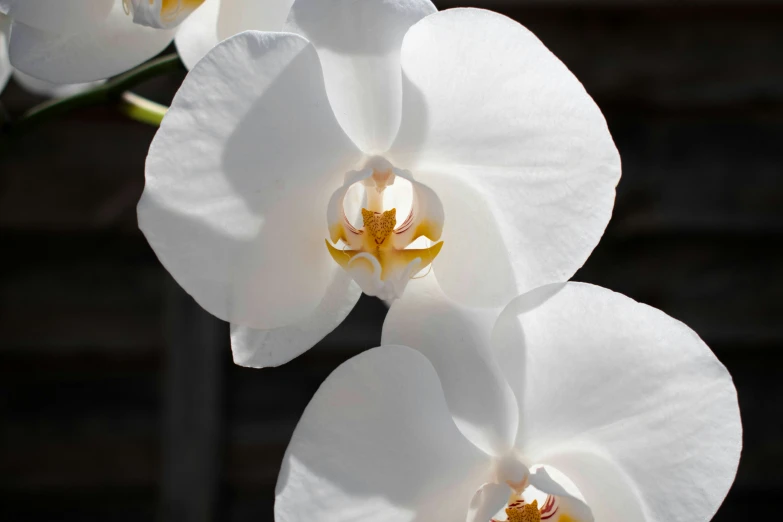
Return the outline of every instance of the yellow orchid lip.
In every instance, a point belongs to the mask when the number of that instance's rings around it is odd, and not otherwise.
[[[409,279],[420,271],[428,267],[439,253],[443,245],[442,241],[425,248],[407,248],[418,238],[425,237],[432,241],[438,241],[442,232],[444,216],[440,201],[432,190],[415,180],[409,172],[396,169],[374,157],[373,167],[347,173],[344,185],[334,193],[329,204],[327,215],[331,243],[326,241],[328,250],[333,259],[352,276],[366,294],[390,300],[400,297]],[[394,184],[397,175],[412,185],[412,199],[411,210],[401,225],[397,226],[397,208],[383,209],[384,192]],[[358,228],[351,224],[345,213],[344,200],[350,187],[360,183],[364,188],[366,206],[361,209],[362,226]],[[335,246],[339,242],[345,243],[345,248],[341,249]]]
[[[417,272],[427,267],[439,253],[444,243],[441,241],[430,247],[425,249],[410,249],[398,250],[392,249],[379,252],[376,257],[382,269],[381,273],[379,276],[381,281],[386,281],[393,275],[418,260],[418,268]],[[327,239],[326,244],[330,254],[335,261],[343,268],[348,268],[352,260],[363,252],[355,250],[340,250],[331,245]]]

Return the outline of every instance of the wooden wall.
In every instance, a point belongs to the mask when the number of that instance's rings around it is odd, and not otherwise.
[[[321,381],[343,360],[377,344],[385,310],[379,302],[364,297],[349,319],[315,349],[283,368],[259,371],[232,366],[224,325],[205,314],[168,278],[135,226],[135,204],[142,188],[144,155],[155,130],[122,119],[108,109],[91,109],[37,129],[0,156],[0,520],[203,521],[272,520],[273,488],[284,448],[300,414]],[[580,78],[605,112],[625,164],[615,214],[603,241],[575,279],[600,284],[657,307],[690,325],[710,344],[735,377],[745,426],[745,449],[736,485],[715,520],[730,522],[779,512],[783,458],[783,272],[783,1],[541,0],[494,0],[481,4],[508,14],[532,29]],[[13,116],[39,101],[12,84],[0,99]],[[144,93],[166,100],[181,79],[175,76],[145,85]],[[443,1],[441,7],[480,3]]]

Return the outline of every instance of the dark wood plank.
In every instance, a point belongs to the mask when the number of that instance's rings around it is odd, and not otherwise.
[[[0,241],[12,256],[0,256],[0,352],[35,351],[45,353],[102,352],[108,354],[129,356],[136,352],[155,352],[163,345],[163,331],[160,320],[162,309],[161,287],[165,274],[141,235],[102,231],[76,233],[38,232],[19,233],[0,229]]]
[[[230,360],[228,325],[209,314],[194,302],[172,279],[167,285],[167,311],[166,315],[167,337],[164,375],[164,412],[162,493],[160,518],[167,521],[186,522],[207,522],[215,519],[222,460],[223,394],[224,367]]]

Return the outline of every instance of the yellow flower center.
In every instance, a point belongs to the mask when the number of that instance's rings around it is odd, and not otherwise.
[[[541,516],[536,499],[531,504],[524,504],[521,500],[512,504],[505,510],[508,522],[541,522]]]
[[[396,224],[396,207],[381,213],[368,210],[363,208],[362,213],[364,228],[374,240],[376,245],[379,247],[385,243],[392,233]]]
[[[427,187],[414,181],[408,171],[395,171],[388,163],[377,159],[371,160],[372,168],[347,173],[344,185],[332,195],[327,212],[327,219],[330,241],[326,239],[326,246],[332,258],[351,275],[365,293],[389,301],[400,297],[408,281],[429,266],[440,251],[443,243],[439,241],[444,219],[442,205],[433,191]],[[365,203],[361,209],[362,225],[358,228],[347,219],[344,203],[350,187],[363,188]],[[408,198],[411,202],[411,207],[405,219],[398,226],[397,215],[397,206],[404,209],[407,203],[405,196],[405,182],[411,188]],[[413,242],[424,235],[435,244],[425,248],[409,248]],[[394,208],[384,209],[384,195],[391,196],[386,204]]]

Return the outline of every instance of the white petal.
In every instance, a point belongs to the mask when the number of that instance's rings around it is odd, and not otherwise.
[[[328,95],[340,123],[351,138],[367,153],[383,152],[389,147],[399,127],[402,95],[399,55],[401,42],[410,26],[436,10],[429,0],[397,0],[393,2],[380,0],[297,0],[293,6],[285,30],[303,35],[315,45],[323,65]]]
[[[312,314],[296,324],[268,330],[259,330],[237,325],[231,325],[231,343],[234,362],[239,365],[254,368],[275,367],[286,363],[305,352],[321,340],[344,320],[352,309],[361,295],[361,291],[348,274],[335,264],[333,268],[333,279],[322,300]]]
[[[220,41],[217,32],[217,23],[222,0],[206,0],[200,7],[181,23],[175,37],[175,43],[181,59],[188,70],[192,69],[198,61],[202,58]]]
[[[504,310],[493,332],[493,346],[520,405],[520,429],[517,446],[530,461],[553,465],[570,477],[584,494],[598,521],[619,522],[638,519],[641,511],[647,519],[677,522],[710,520],[724,498],[734,478],[741,448],[742,432],[735,389],[729,374],[698,336],[686,326],[655,309],[608,290],[586,284],[570,283],[543,287],[518,298]],[[631,483],[625,489],[638,493],[638,506],[627,495],[589,497],[584,481],[598,480],[605,475],[616,490],[624,475]],[[590,456],[572,465],[567,459],[551,461],[564,452]],[[619,513],[618,517],[602,518],[604,513]]]
[[[278,33],[245,32],[219,44],[189,73],[153,141],[147,161],[145,190],[139,205],[139,224],[157,255],[179,283],[210,313],[234,323],[263,330],[292,325],[314,313],[332,279],[334,264],[323,244],[328,232],[324,219],[330,195],[340,186],[344,174],[356,164],[361,154],[339,128],[327,101],[316,51],[300,36]]]
[[[257,0],[221,0],[221,7],[218,22],[218,35],[221,40],[247,30],[256,30],[277,32],[282,30],[294,0],[265,0],[261,2]]]
[[[222,40],[246,30],[281,31],[293,0],[207,0],[181,24],[175,40],[178,51],[186,67],[190,70],[213,47]]]
[[[387,157],[396,166],[413,171],[416,178],[432,187],[443,201],[446,214],[443,254],[434,267],[445,293],[468,303],[503,305],[514,296],[542,284],[566,280],[582,265],[600,238],[609,219],[620,174],[620,159],[600,110],[565,66],[528,30],[502,15],[478,9],[454,9],[431,15],[410,29],[402,46],[404,102],[400,131]],[[439,185],[419,173],[423,171],[454,179],[459,194],[474,193],[483,219],[468,231],[485,226],[487,238],[465,235],[455,224],[453,213],[468,221],[472,205],[469,198],[463,200],[463,208],[449,208]],[[476,267],[503,275],[478,286],[472,282]]]
[[[518,409],[513,395],[490,351],[490,335],[499,311],[494,309],[467,309],[450,300],[440,290],[435,279],[430,275],[411,281],[402,297],[393,303],[383,325],[382,344],[405,344],[426,355],[437,371],[451,411],[459,428],[470,441],[490,454],[501,455],[513,446],[518,427]]]
[[[119,3],[117,0],[0,0],[0,12],[9,15],[19,22],[40,29],[62,34],[90,30],[108,17],[113,5]]]
[[[323,383],[302,416],[285,455],[276,490],[275,519],[280,522],[298,522],[308,520],[323,522],[343,522],[351,520],[379,520],[400,522],[430,520],[464,520],[472,497],[478,488],[487,481],[490,471],[489,458],[466,440],[460,433],[449,414],[436,373],[425,357],[413,350],[400,346],[384,346],[364,353],[343,364]]]
[[[581,503],[578,499],[558,498],[558,513],[567,512],[577,522],[603,521],[612,522],[646,522],[650,520],[669,520],[667,519],[655,519],[652,514],[647,514],[640,497],[635,488],[634,481],[609,459],[590,452],[568,452],[547,456],[547,462],[565,475],[578,486],[581,497],[587,502]],[[681,501],[686,500],[674,492],[669,491],[667,501],[669,508],[682,509]],[[688,513],[686,508],[683,520],[701,521],[706,522],[712,516],[700,518],[692,513]],[[555,494],[559,494],[549,489],[536,477],[531,476],[531,482],[540,489]],[[663,488],[668,489],[667,484],[660,484]]]
[[[23,73],[15,69],[13,73],[14,80],[27,91],[42,96],[57,98],[69,96],[82,92],[103,83],[103,81],[92,82],[76,84],[57,84],[43,81]]]
[[[442,251],[433,264],[434,272],[444,292],[455,300],[467,305],[490,307],[501,307],[517,295],[518,281],[513,263],[515,259],[535,257],[541,250],[522,253],[508,243],[508,238],[502,232],[503,216],[498,216],[493,202],[480,180],[446,174],[418,171],[417,178],[427,185],[439,198],[445,215],[442,237],[444,244]]]
[[[506,484],[488,483],[482,486],[476,493],[471,501],[466,519],[466,522],[486,522],[492,518],[495,514],[505,506],[508,500],[511,490]]]
[[[134,24],[132,20],[123,10],[121,2],[116,2],[106,21],[88,30],[72,34],[60,34],[35,28],[14,20],[10,42],[10,55],[12,64],[23,72],[39,79],[54,83],[83,83],[107,78],[123,72],[160,53],[171,41],[174,35],[173,30],[154,29]]]

